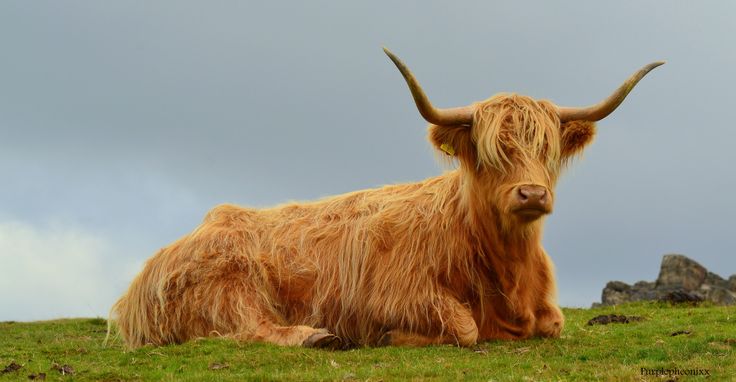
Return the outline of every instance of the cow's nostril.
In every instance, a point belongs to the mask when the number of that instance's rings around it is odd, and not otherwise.
[[[517,196],[520,202],[525,203],[531,203],[542,204],[546,203],[547,199],[547,192],[545,187],[539,186],[521,186],[518,190]]]
[[[542,190],[541,194],[539,198],[539,200],[541,203],[545,203],[547,200],[547,194],[546,190]]]
[[[524,188],[520,188],[518,189],[518,193],[517,195],[519,200],[523,202],[527,201],[528,199],[528,193]]]

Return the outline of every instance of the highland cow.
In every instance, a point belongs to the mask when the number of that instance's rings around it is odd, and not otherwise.
[[[421,115],[429,122],[429,140],[438,149],[457,161],[457,169],[424,181],[353,192],[308,203],[291,203],[268,209],[253,209],[223,204],[210,211],[197,229],[156,253],[111,310],[120,334],[129,347],[180,343],[196,337],[224,336],[240,340],[315,347],[452,344],[467,346],[491,339],[522,339],[535,336],[559,337],[565,318],[557,305],[553,266],[541,243],[544,216],[552,212],[555,185],[562,168],[594,138],[595,123],[611,113],[644,75],[662,62],[651,63],[633,75],[605,101],[590,107],[569,108],[515,94],[500,94],[469,106],[447,109],[434,108],[410,71],[396,56],[385,50],[405,78]]]

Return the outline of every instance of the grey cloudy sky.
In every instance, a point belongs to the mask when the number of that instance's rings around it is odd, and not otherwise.
[[[420,117],[398,72],[380,50],[385,44],[407,62],[437,106],[457,106],[487,98],[497,92],[515,92],[578,107],[600,101],[641,65],[660,59],[669,61],[646,77],[614,114],[600,123],[597,140],[561,179],[554,213],[547,221],[544,243],[557,267],[560,302],[566,306],[587,306],[598,299],[606,280],[654,280],[663,253],[685,253],[721,275],[736,273],[733,216],[736,212],[735,129],[730,114],[736,102],[735,2],[647,1],[593,2],[580,0],[555,2],[321,1],[302,2],[80,1],[0,1],[0,320],[25,320],[104,315],[148,257],[158,249],[192,230],[211,206],[225,202],[264,207],[291,200],[306,200],[385,184],[420,180],[443,172],[425,138],[426,123]]]

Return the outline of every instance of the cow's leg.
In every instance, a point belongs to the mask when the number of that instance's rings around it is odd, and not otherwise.
[[[393,345],[400,346],[425,346],[435,344],[451,344],[466,347],[475,345],[478,341],[479,333],[477,325],[469,308],[459,303],[455,298],[447,296],[442,298],[435,313],[421,317],[415,317],[411,326],[418,329],[395,328],[388,331],[379,339],[377,346],[384,346]]]
[[[236,335],[236,338],[247,341],[254,341],[271,343],[283,346],[300,346],[333,349],[338,349],[343,347],[343,341],[338,337],[324,329],[318,329],[303,325],[289,326],[283,326],[277,325],[268,320],[262,320],[255,330],[247,334]]]
[[[559,337],[564,325],[564,317],[559,307],[552,305],[548,305],[535,312],[536,320],[535,335],[543,337]]]

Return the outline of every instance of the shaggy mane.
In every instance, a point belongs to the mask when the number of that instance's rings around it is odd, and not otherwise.
[[[476,103],[472,136],[477,146],[478,166],[487,166],[505,172],[511,164],[527,163],[534,159],[542,159],[548,168],[556,173],[559,167],[561,151],[559,126],[560,122],[554,105],[547,101],[538,101],[525,96],[501,93],[481,102]]]

